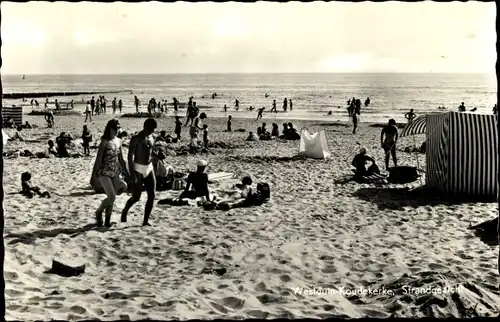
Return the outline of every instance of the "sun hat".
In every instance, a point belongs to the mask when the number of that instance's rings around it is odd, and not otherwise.
[[[206,167],[208,164],[209,163],[205,160],[200,160],[197,162],[197,166],[200,167]]]

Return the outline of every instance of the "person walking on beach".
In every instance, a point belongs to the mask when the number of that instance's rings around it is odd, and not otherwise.
[[[39,103],[36,99],[35,101],[35,106],[38,110],[39,106]]]
[[[416,114],[415,114],[413,109],[409,109],[411,110],[409,112],[405,114],[405,117],[408,121],[408,123],[412,122],[413,120],[416,116]]]
[[[84,155],[90,156],[90,143],[92,139],[92,136],[87,127],[87,125],[85,125],[83,126],[82,141],[82,145],[84,149]]]
[[[367,99],[365,101],[365,107],[368,107],[370,103],[370,99],[368,96]]]
[[[122,100],[121,98],[118,102],[118,107],[120,114],[122,113],[122,109],[123,105]]]
[[[358,123],[358,118],[356,113],[354,113],[352,114],[353,130],[353,134],[356,134],[356,131]]]
[[[118,120],[112,119],[107,124],[103,134],[94,165],[91,181],[91,185],[95,186],[94,180],[99,180],[106,195],[106,197],[101,203],[95,214],[97,226],[103,226],[102,216],[105,211],[105,220],[104,225],[111,228],[111,217],[116,196],[126,191],[126,184],[121,180],[119,175],[124,171],[128,175],[122,153],[122,146],[121,141],[117,136],[120,126]]]
[[[277,113],[276,102],[276,100],[273,100],[272,108],[270,112],[271,112],[275,111],[273,112]]]
[[[134,102],[136,109],[136,113],[139,113],[139,108],[140,102],[137,96],[134,96]]]
[[[94,116],[95,108],[95,102],[94,97],[93,95],[90,101],[91,108],[91,112],[92,116]]]
[[[85,113],[85,120],[84,122],[86,123],[88,119],[91,122],[92,121],[91,116],[91,112],[90,101],[88,101],[86,106]]]
[[[141,197],[143,183],[147,193],[147,201],[145,207],[145,212],[143,222],[143,226],[150,226],[149,222],[149,218],[153,208],[156,191],[156,180],[152,161],[153,155],[154,140],[152,134],[157,127],[157,123],[154,119],[150,118],[144,122],[143,130],[131,138],[128,155],[128,163],[130,166],[130,181],[133,186],[131,198],[126,203],[125,207],[122,212],[121,218],[121,222],[127,222],[127,215],[130,209]]]
[[[239,102],[237,98],[235,101],[235,108],[238,112],[239,108]]]
[[[224,105],[224,113],[227,113],[227,105]]]
[[[285,98],[283,104],[283,109],[285,113],[287,110],[287,98]]]
[[[55,99],[55,109],[58,110],[60,109],[60,105],[57,99]]]
[[[174,111],[177,112],[178,110],[178,101],[174,96],[173,101]]]
[[[232,127],[231,129],[232,121],[232,116],[230,115],[228,116],[227,125],[227,130],[225,131],[230,132],[232,132]]]
[[[261,107],[263,108],[258,109],[257,118],[257,120],[261,119],[263,116],[263,112],[265,109],[265,107]]]
[[[388,170],[390,157],[392,155],[393,162],[395,167],[397,167],[396,148],[396,143],[398,139],[398,130],[396,126],[396,123],[394,119],[390,119],[387,125],[382,129],[381,136],[381,145],[384,150],[385,156],[385,160],[386,170]]]
[[[293,107],[292,99],[289,99],[289,108],[291,112],[292,110],[292,105]]]
[[[30,102],[31,107],[33,107],[34,103],[34,99],[33,98]]]
[[[106,108],[107,100],[104,96],[103,94],[101,101],[101,103],[103,110],[103,111],[105,115],[107,111]]]
[[[496,115],[497,115],[497,104],[495,104],[493,108],[493,114]]]
[[[112,106],[113,114],[114,114],[116,113],[117,105],[116,97],[115,96],[112,102]]]

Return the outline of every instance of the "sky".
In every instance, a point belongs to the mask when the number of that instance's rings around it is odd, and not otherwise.
[[[381,72],[494,73],[496,60],[495,3],[467,2],[438,3],[434,2],[403,3],[399,2],[374,2],[352,3],[347,2],[277,3],[268,2],[246,3],[180,2],[170,3],[148,2],[140,3],[44,2],[12,3],[2,1],[0,6],[2,15],[1,23],[3,74],[127,74],[144,73],[344,73],[357,72],[376,73]]]

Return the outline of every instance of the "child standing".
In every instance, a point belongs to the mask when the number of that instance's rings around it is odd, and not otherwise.
[[[92,140],[92,136],[87,127],[87,125],[84,125],[83,128],[82,139],[83,143],[82,143],[84,150],[84,154],[88,156],[89,154],[90,156],[90,143]]]
[[[209,143],[208,134],[208,126],[209,125],[205,124],[203,126],[203,140],[204,148],[207,149],[208,147],[208,141]]]
[[[227,127],[227,132],[232,132],[231,123],[232,125],[232,116],[230,116],[232,115],[228,116]]]
[[[175,133],[177,137],[177,141],[179,142],[181,138],[182,124],[182,123],[179,116],[175,116],[175,129],[174,133]]]

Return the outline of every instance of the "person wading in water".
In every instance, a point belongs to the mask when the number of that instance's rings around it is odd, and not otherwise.
[[[149,219],[154,203],[156,191],[156,180],[152,160],[153,154],[154,140],[152,134],[157,127],[157,123],[154,119],[150,118],[144,122],[143,130],[131,138],[128,155],[128,163],[130,170],[130,181],[132,185],[132,196],[127,202],[121,216],[121,222],[127,222],[127,214],[130,209],[141,197],[143,183],[147,193],[147,201],[145,207],[145,212],[143,226],[149,226]]]

